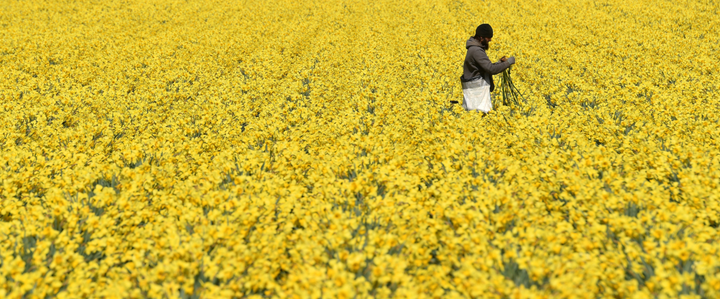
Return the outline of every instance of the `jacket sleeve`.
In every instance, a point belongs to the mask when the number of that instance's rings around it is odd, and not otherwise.
[[[473,57],[476,62],[482,70],[493,75],[500,73],[509,67],[510,65],[509,61],[501,62],[491,63],[490,59],[484,51],[477,50],[473,52]]]

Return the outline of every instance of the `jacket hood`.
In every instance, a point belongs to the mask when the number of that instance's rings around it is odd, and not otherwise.
[[[482,45],[479,40],[478,40],[473,37],[471,37],[467,40],[466,45],[466,49],[468,49],[472,46],[477,46],[484,49]]]

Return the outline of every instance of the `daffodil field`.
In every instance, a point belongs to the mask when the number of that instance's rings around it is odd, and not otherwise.
[[[31,1],[1,0],[0,21],[0,298],[715,298],[720,297],[720,59],[720,3],[715,0],[684,1],[494,0],[318,0],[216,1],[177,0]],[[449,103],[463,100],[460,82],[466,42],[480,23],[490,23],[496,31],[488,53],[493,62],[504,56],[516,56],[512,80],[525,98],[518,106],[497,106],[487,117]]]

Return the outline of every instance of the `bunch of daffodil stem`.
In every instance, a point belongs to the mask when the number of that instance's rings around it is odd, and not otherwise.
[[[508,106],[512,105],[518,108],[521,104],[520,100],[526,102],[521,93],[517,88],[513,82],[511,76],[511,72],[512,66],[503,71],[501,77],[500,92],[502,96],[502,104]]]

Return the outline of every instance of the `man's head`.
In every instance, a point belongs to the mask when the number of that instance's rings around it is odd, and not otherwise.
[[[493,35],[493,31],[492,27],[488,24],[481,24],[476,28],[475,39],[477,39],[481,44],[484,49],[489,49],[489,43],[492,39]]]

